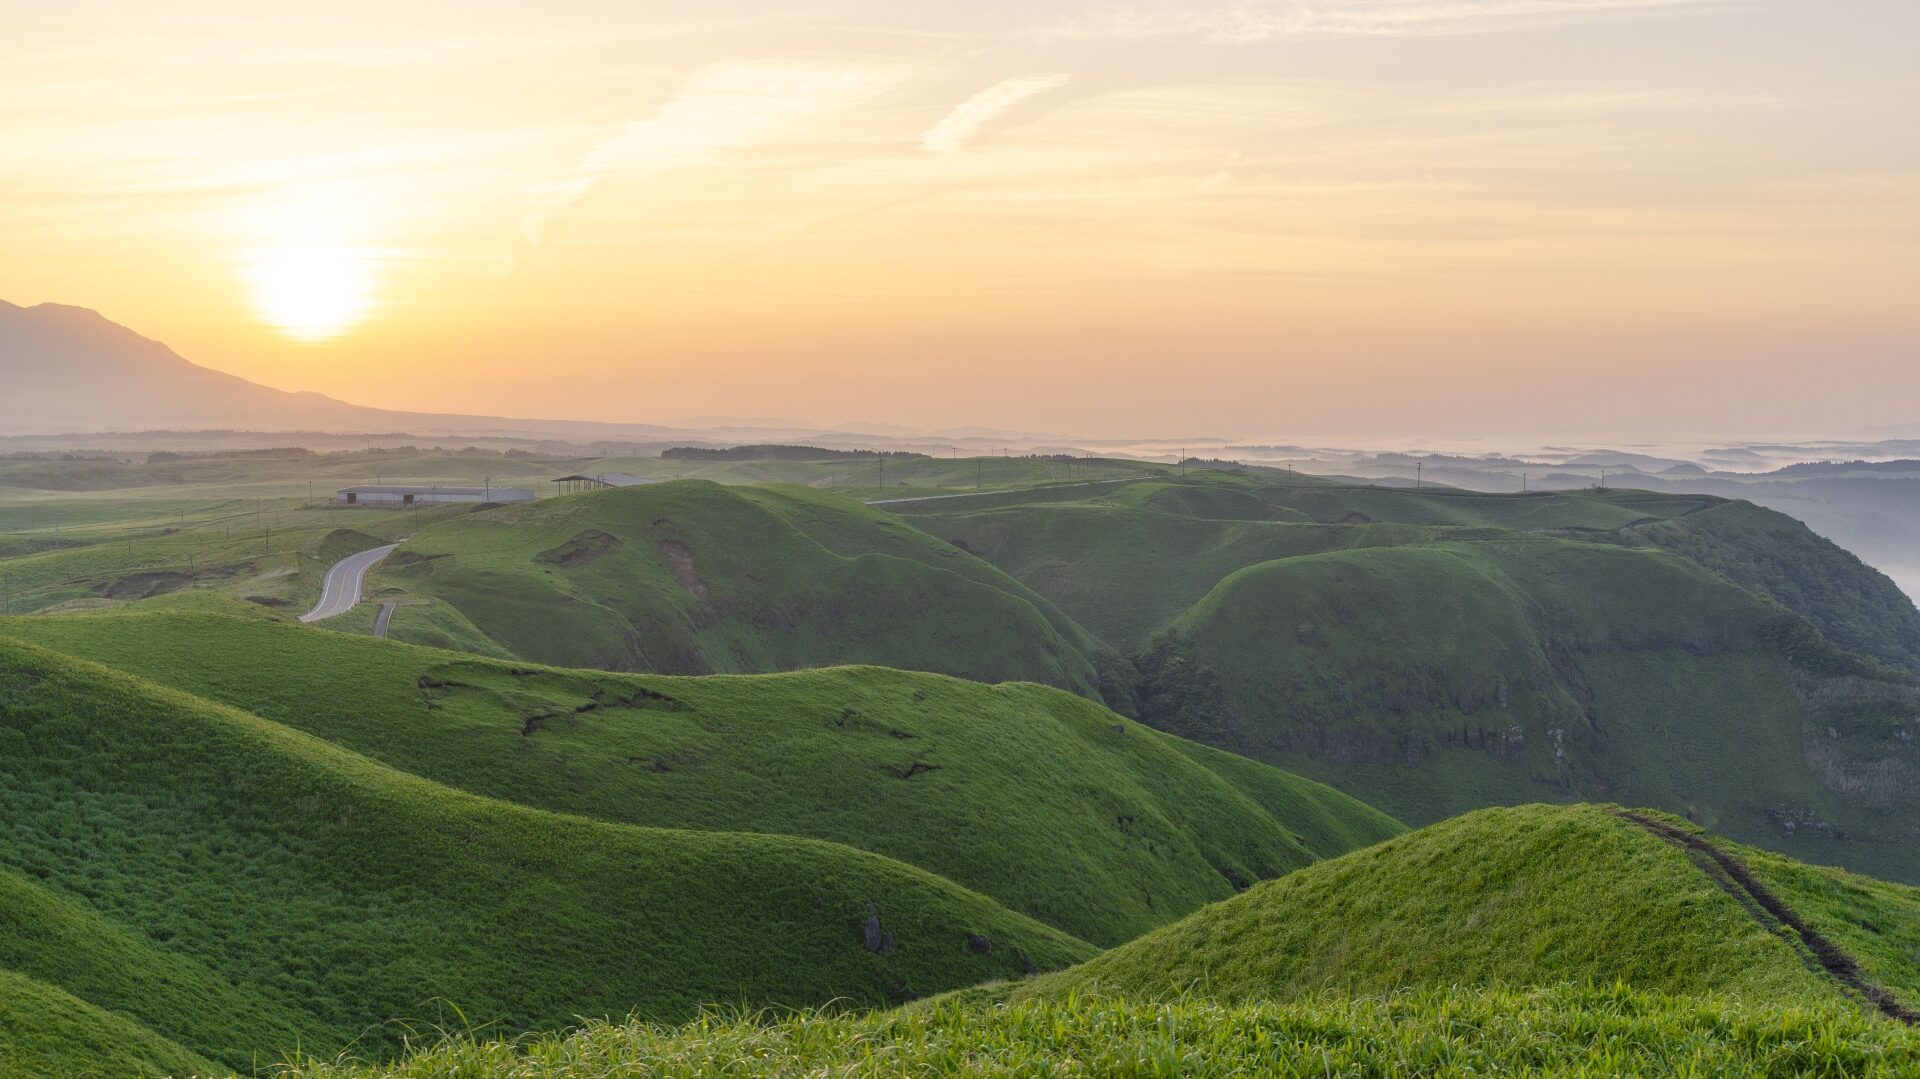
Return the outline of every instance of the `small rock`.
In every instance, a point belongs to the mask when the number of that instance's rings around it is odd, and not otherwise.
[[[968,949],[975,954],[984,955],[990,954],[993,946],[990,938],[982,935],[970,935],[967,942]]]
[[[884,930],[881,924],[876,905],[870,901],[866,906],[867,918],[863,926],[864,943],[869,951],[883,956],[891,953],[895,947],[895,938],[891,933]]]

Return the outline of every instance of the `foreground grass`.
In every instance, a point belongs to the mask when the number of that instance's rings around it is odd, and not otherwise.
[[[1211,1076],[1653,1076],[1894,1076],[1920,1069],[1920,1034],[1843,1008],[1775,1008],[1640,994],[1618,989],[1565,987],[1540,990],[1445,990],[1367,998],[1228,1005],[1187,1000],[1158,1005],[1091,998],[1000,1006],[960,997],[870,1017],[809,1013],[777,1018],[711,1016],[683,1026],[592,1024],[568,1036],[506,1042],[456,1038],[423,1050],[397,1066],[299,1063],[286,1070],[287,1079],[524,1079],[666,1076]]]

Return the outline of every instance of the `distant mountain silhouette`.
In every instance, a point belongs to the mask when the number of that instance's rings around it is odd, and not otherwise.
[[[0,300],[0,436],[146,431],[240,430],[260,432],[407,433],[423,435],[535,435],[582,440],[687,438],[705,434],[652,425],[492,417],[390,410],[356,405],[315,393],[281,391],[192,363],[165,346],[86,308],[49,303],[26,308]]]
[[[25,308],[0,299],[0,436],[66,436],[120,432],[191,431],[304,432],[339,434],[404,434],[427,437],[538,437],[583,444],[609,442],[647,445],[800,442],[847,446],[900,445],[944,448],[949,442],[999,450],[1006,445],[1031,445],[1032,436],[1005,439],[984,429],[929,433],[887,424],[844,424],[826,427],[790,420],[713,417],[664,425],[402,411],[357,405],[313,392],[286,392],[194,364],[167,347],[84,307],[47,303]]]
[[[50,303],[25,308],[0,300],[0,426],[0,435],[122,430],[243,428],[257,430],[392,429],[397,414],[348,404],[316,393],[288,393],[190,363],[160,342],[145,338],[89,309]]]

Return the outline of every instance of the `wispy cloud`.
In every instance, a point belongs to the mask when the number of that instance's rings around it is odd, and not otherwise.
[[[906,78],[906,69],[896,64],[804,59],[722,63],[699,69],[648,118],[633,122],[588,153],[572,174],[532,186],[527,192],[529,204],[521,226],[528,239],[539,243],[552,221],[581,200],[607,174],[656,172],[700,166],[724,152],[775,142],[819,120],[884,95]]]
[[[1060,36],[1137,38],[1184,37],[1223,42],[1256,42],[1296,37],[1391,36],[1430,36],[1493,32],[1534,24],[1586,18],[1669,15],[1692,10],[1716,9],[1739,5],[1746,0],[1231,0],[1202,6],[1126,5],[1088,13],[1049,28],[1048,32]]]
[[[1061,87],[1072,79],[1069,74],[1042,74],[1008,78],[967,98],[923,134],[921,144],[925,150],[942,154],[953,154],[986,124],[1023,100]]]

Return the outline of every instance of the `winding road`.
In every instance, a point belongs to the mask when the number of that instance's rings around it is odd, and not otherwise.
[[[299,621],[309,623],[333,617],[344,613],[360,602],[365,574],[375,565],[392,553],[400,544],[394,543],[360,552],[342,559],[328,570],[324,578],[322,595],[313,609],[299,617]]]

